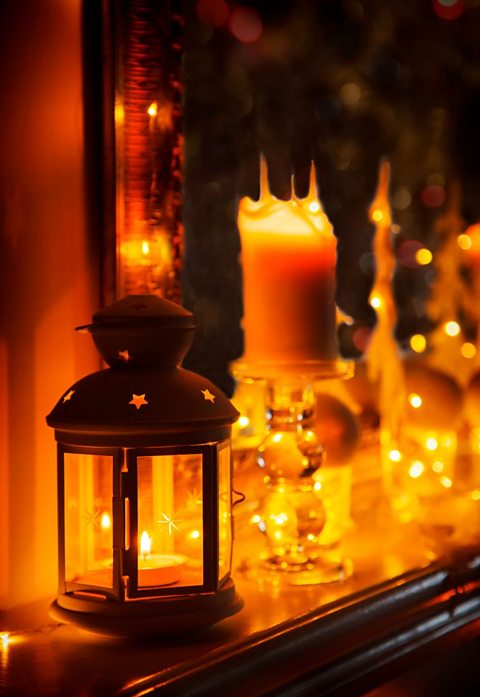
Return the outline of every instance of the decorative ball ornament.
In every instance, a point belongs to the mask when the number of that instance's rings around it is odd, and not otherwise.
[[[96,633],[115,635],[165,634],[209,625],[237,612],[243,606],[230,576],[232,544],[232,493],[231,426],[239,414],[215,384],[179,366],[191,343],[195,327],[191,312],[158,296],[125,297],[94,315],[92,324],[78,328],[92,334],[95,344],[109,367],[85,377],[67,389],[47,418],[58,442],[59,594],[52,606],[53,617]]]
[[[472,377],[465,391],[464,400],[464,414],[465,418],[470,425],[476,427],[480,426],[480,372],[476,372]]]
[[[315,419],[313,427],[326,452],[326,465],[330,467],[344,465],[350,461],[358,446],[360,435],[360,427],[357,418],[347,406],[339,399],[331,395],[319,393],[316,397]]]
[[[443,429],[451,429],[460,416],[462,408],[462,391],[454,379],[435,369],[425,365],[419,361],[410,360],[405,362],[405,378],[408,404],[406,414],[407,423],[424,428]]]

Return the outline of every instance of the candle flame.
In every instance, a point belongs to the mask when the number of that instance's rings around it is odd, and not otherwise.
[[[11,641],[9,632],[1,632],[0,635],[0,641],[2,649],[6,650],[7,649],[10,642]]]
[[[147,531],[144,530],[141,535],[140,540],[140,553],[143,558],[147,557],[151,553],[152,545],[152,541],[150,536]]]
[[[111,527],[111,520],[110,516],[108,512],[104,512],[101,517],[100,525],[101,525],[102,530],[106,531],[110,529]]]

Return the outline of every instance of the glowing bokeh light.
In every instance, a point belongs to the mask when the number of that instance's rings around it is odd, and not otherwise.
[[[149,116],[154,117],[157,115],[158,111],[158,106],[156,102],[154,102],[148,107],[147,112]]]
[[[315,213],[319,211],[320,210],[320,206],[319,202],[313,201],[309,203],[308,207],[310,211],[310,212]]]
[[[260,16],[253,8],[247,7],[238,7],[233,10],[229,22],[230,31],[235,38],[244,43],[253,43],[259,39],[263,32],[263,25]]]
[[[426,248],[422,248],[416,251],[415,258],[419,265],[427,265],[432,262],[433,257],[432,252]]]
[[[474,344],[470,342],[466,342],[464,343],[463,343],[460,350],[463,357],[467,359],[471,359],[475,357],[477,352],[476,348]]]
[[[434,13],[441,19],[448,21],[451,21],[459,18],[464,13],[464,0],[433,0],[432,4]]]
[[[203,23],[212,27],[221,27],[227,22],[229,15],[229,8],[225,0],[198,0],[196,7],[196,12],[198,17]]]
[[[446,192],[444,186],[434,185],[428,185],[422,190],[421,194],[421,198],[422,202],[426,207],[431,208],[437,208],[441,206],[445,203],[446,197]]]
[[[458,336],[461,330],[460,325],[455,321],[449,321],[444,324],[444,331],[448,336],[453,337]]]
[[[111,527],[111,518],[109,514],[110,513],[104,512],[101,517],[100,525],[102,529],[102,530],[106,531],[110,529]]]
[[[241,415],[238,420],[238,426],[241,428],[245,428],[250,424],[250,420],[247,416]]]
[[[417,409],[421,407],[423,403],[421,396],[416,393],[410,393],[408,397],[408,400],[410,404],[413,408]]]
[[[440,484],[446,488],[451,488],[453,484],[452,480],[448,477],[444,475],[445,476],[440,477]]]
[[[370,300],[370,304],[374,309],[378,309],[381,307],[382,303],[381,299],[380,297],[375,295]]]
[[[389,459],[394,462],[400,462],[402,459],[402,455],[400,451],[396,449],[392,449],[388,454]]]
[[[457,243],[460,248],[465,251],[468,251],[472,246],[472,240],[470,236],[466,234],[462,233],[457,238]]]
[[[426,446],[427,450],[431,451],[435,451],[438,447],[438,441],[433,437],[428,437],[426,440]]]
[[[392,205],[395,209],[400,210],[404,210],[410,206],[412,199],[409,189],[405,187],[400,187],[395,193],[392,198]]]
[[[427,344],[426,337],[421,334],[415,334],[410,337],[409,345],[413,351],[417,353],[421,353],[425,351]]]
[[[408,472],[410,476],[411,477],[415,479],[420,477],[423,473],[425,471],[425,467],[423,463],[419,460],[414,460],[411,465]]]
[[[423,244],[417,240],[410,239],[402,242],[399,246],[397,252],[397,257],[400,264],[408,268],[418,268],[417,254],[419,250],[424,249]]]
[[[352,341],[356,349],[363,352],[367,349],[371,339],[372,333],[371,328],[365,327],[360,327],[354,331],[352,337]]]
[[[361,90],[358,84],[350,82],[343,85],[340,90],[339,95],[340,99],[346,106],[353,107],[357,105],[361,97]]]
[[[432,468],[435,473],[441,473],[444,469],[444,464],[442,461],[436,460],[438,461],[434,461],[432,465]]]
[[[372,216],[372,220],[375,222],[380,222],[383,220],[384,216],[384,214],[382,210],[381,209],[377,209],[373,211]]]

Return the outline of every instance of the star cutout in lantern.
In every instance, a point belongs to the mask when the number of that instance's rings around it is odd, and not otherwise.
[[[167,525],[168,529],[168,534],[171,535],[173,530],[179,530],[177,523],[180,522],[176,517],[175,514],[172,516],[167,515],[166,513],[161,513],[163,520],[159,520],[155,522]]]
[[[149,403],[145,398],[145,393],[141,395],[132,394],[132,400],[128,403],[135,406],[138,411],[141,407],[141,406],[149,404]]]
[[[117,356],[118,354],[118,358],[126,362],[126,363],[132,360],[132,355],[131,357],[127,348],[126,350],[124,350],[118,351]]]
[[[212,403],[214,403],[216,397],[206,388],[206,389],[201,391],[202,395],[203,394],[205,401],[209,401]]]
[[[63,403],[67,402],[65,401],[70,401],[71,398],[75,392],[75,390],[69,390],[69,391],[63,398]]]

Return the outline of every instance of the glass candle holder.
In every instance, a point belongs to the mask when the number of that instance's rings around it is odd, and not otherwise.
[[[265,578],[291,585],[307,585],[343,580],[351,576],[353,566],[350,560],[344,557],[338,545],[338,536],[326,535],[328,507],[323,500],[324,484],[319,476],[326,457],[325,447],[315,427],[316,393],[313,385],[319,379],[347,374],[347,364],[336,361],[325,361],[283,370],[278,366],[249,366],[237,364],[235,373],[244,375],[248,372],[255,377],[261,369],[264,374],[266,414],[266,434],[256,451],[256,461],[263,473],[266,490],[255,519],[265,539],[265,549],[259,558],[244,561],[240,569],[254,578],[259,572]]]

